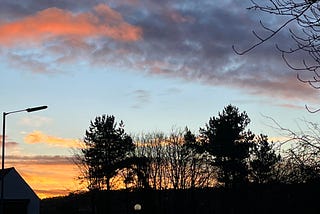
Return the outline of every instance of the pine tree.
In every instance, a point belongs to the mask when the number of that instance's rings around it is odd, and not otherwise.
[[[85,147],[81,151],[83,155],[82,162],[86,165],[87,171],[87,178],[89,181],[89,189],[105,189],[110,190],[111,188],[110,180],[116,173],[116,165],[130,156],[128,155],[134,151],[134,145],[131,137],[126,134],[124,130],[124,125],[122,121],[118,124],[115,121],[115,117],[113,116],[104,115],[95,118],[95,120],[90,122],[89,130],[86,130],[84,141]]]
[[[265,135],[260,135],[257,139],[255,144],[253,146],[251,151],[252,155],[250,162],[251,174],[251,178],[253,182],[260,183],[270,183],[275,181],[276,180],[275,173],[276,164],[279,163],[281,156],[276,154],[276,153],[272,146],[272,145],[273,144],[268,142],[268,137]]]
[[[240,113],[238,109],[235,106],[229,105],[224,108],[223,113],[219,113],[218,117],[211,117],[205,128],[200,128],[200,136],[207,150],[215,159],[215,165],[219,168],[218,175],[218,181],[222,182],[229,187],[239,183],[244,183],[248,181],[248,168],[247,159],[249,156],[249,149],[252,145],[254,135],[249,131],[244,131],[250,122],[248,115],[244,112]]]

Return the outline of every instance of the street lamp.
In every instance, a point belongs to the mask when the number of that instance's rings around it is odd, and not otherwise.
[[[7,115],[20,112],[24,112],[24,111],[28,112],[32,112],[42,110],[47,108],[47,106],[37,106],[39,107],[35,107],[19,110],[7,112],[3,112],[3,122],[2,139],[2,165],[1,170],[2,168],[1,179],[1,214],[4,214],[4,165],[5,147],[5,123],[6,115]]]

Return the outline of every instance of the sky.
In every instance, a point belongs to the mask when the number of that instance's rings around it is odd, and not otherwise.
[[[285,127],[294,129],[298,127],[301,119],[316,121],[317,115],[308,113],[304,106],[314,109],[318,106],[318,91],[296,80],[296,71],[290,70],[275,47],[275,43],[285,46],[291,45],[286,29],[275,38],[241,57],[232,50],[232,44],[239,50],[244,50],[257,41],[251,30],[264,34],[258,20],[263,20],[267,26],[278,26],[279,19],[271,18],[247,9],[251,1],[235,0],[201,0],[197,1],[187,0],[56,0],[26,0],[22,1],[2,0],[0,4],[0,73],[1,77],[0,102],[0,111],[8,112],[36,106],[47,105],[48,109],[32,113],[22,112],[6,116],[6,167],[14,166],[41,198],[61,195],[81,189],[77,177],[79,172],[70,158],[82,139],[92,119],[103,114],[114,115],[117,121],[123,120],[126,132],[130,134],[144,133],[157,131],[168,132],[174,128],[183,128],[187,126],[194,132],[205,126],[211,116],[216,116],[228,103],[237,106],[240,111],[246,111],[251,120],[250,129],[257,134],[263,133],[274,139],[280,138],[279,133],[269,126],[272,122],[265,117],[271,117]],[[300,59],[292,57],[294,63]]]

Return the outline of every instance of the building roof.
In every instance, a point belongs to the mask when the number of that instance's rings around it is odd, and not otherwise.
[[[10,167],[12,168],[7,168],[3,170],[0,170],[0,179],[3,177],[5,181],[4,191],[8,191],[8,189],[12,190],[8,193],[8,192],[6,193],[12,195],[19,194],[26,194],[26,192],[25,193],[21,193],[25,191],[26,191],[33,195],[37,198],[39,198],[38,197],[34,191],[24,179],[18,172],[14,167]],[[0,189],[1,191],[1,187],[0,185]],[[6,177],[9,176],[8,178]],[[19,181],[21,182],[16,182]]]
[[[1,176],[6,176],[10,171],[14,170],[14,167],[10,167],[12,168],[7,168],[3,170],[0,169],[0,176],[3,177]]]

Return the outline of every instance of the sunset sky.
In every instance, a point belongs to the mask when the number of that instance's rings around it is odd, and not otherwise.
[[[49,108],[42,111],[30,113],[23,112],[7,116],[6,131],[6,167],[14,166],[41,198],[63,194],[80,189],[76,179],[78,171],[70,159],[73,149],[77,147],[92,119],[103,114],[115,115],[116,119],[124,121],[126,131],[131,134],[156,131],[168,132],[174,127],[183,128],[187,125],[194,133],[227,105],[232,104],[247,112],[252,121],[250,127],[255,134],[263,133],[274,139],[281,136],[269,126],[270,122],[263,115],[273,118],[284,126],[293,129],[297,128],[299,119],[316,120],[317,115],[308,113],[304,107],[306,103],[312,109],[319,107],[318,92],[296,80],[296,72],[289,69],[283,61],[274,44],[289,45],[288,31],[284,31],[271,41],[243,56],[236,55],[231,48],[233,44],[240,50],[248,47],[256,41],[251,30],[262,30],[258,20],[265,19],[260,13],[246,10],[250,1],[238,0],[197,0],[161,0],[25,0],[21,1],[4,0],[0,1],[0,72],[1,76],[0,103],[0,112],[7,112],[45,104]],[[279,20],[267,18],[266,24],[276,27]]]

